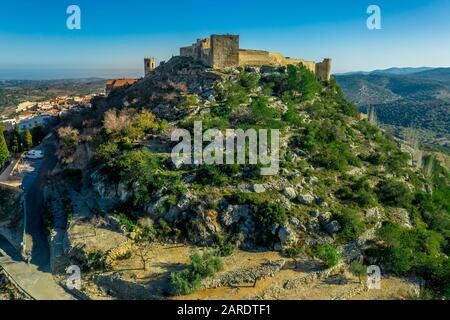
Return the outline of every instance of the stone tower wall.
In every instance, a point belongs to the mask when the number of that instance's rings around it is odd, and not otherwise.
[[[326,59],[325,59],[321,62],[316,64],[316,70],[315,72],[318,77],[322,79],[329,80],[331,76],[332,66],[332,60],[328,58]]]
[[[144,60],[144,64],[145,76],[146,76],[152,72],[156,67],[156,62],[154,58],[145,58]]]
[[[239,65],[239,35],[211,35],[211,66],[214,68],[220,68],[235,67]]]

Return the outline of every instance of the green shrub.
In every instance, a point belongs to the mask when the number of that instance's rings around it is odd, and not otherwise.
[[[349,159],[353,157],[347,145],[337,142],[332,143],[322,147],[321,151],[314,156],[314,160],[317,165],[322,166],[328,169],[333,170],[337,170],[343,172],[347,167],[349,163]]]
[[[123,153],[114,163],[113,168],[109,168],[110,175],[117,180],[135,186],[135,191],[133,195],[133,201],[134,205],[141,205],[149,202],[151,197],[152,192],[160,188],[163,183],[163,177],[159,172],[161,165],[159,157],[151,152],[143,150],[134,150]]]
[[[412,269],[431,262],[430,258],[439,256],[441,251],[441,246],[445,243],[442,236],[436,232],[420,228],[412,229],[404,229],[393,223],[388,223],[379,230],[377,234],[385,243],[387,247],[385,254],[385,259],[395,272],[399,274],[404,274]]]
[[[215,236],[215,241],[217,246],[219,255],[223,257],[229,256],[233,253],[234,249],[234,246],[230,243],[225,240],[222,236],[218,235]]]
[[[192,274],[188,269],[178,272],[171,273],[171,284],[175,295],[186,295],[192,293],[196,291],[200,288],[201,282],[201,277],[197,274]]]
[[[286,88],[287,90],[300,93],[303,101],[310,100],[317,93],[321,90],[321,86],[316,76],[303,65],[298,66],[292,65],[288,65],[287,70],[287,81]]]
[[[241,86],[250,90],[253,90],[257,88],[259,83],[260,77],[258,74],[250,72],[244,72],[246,71],[240,73],[239,79]]]
[[[223,264],[221,258],[212,252],[206,252],[202,254],[202,255],[198,253],[194,253],[190,258],[191,262],[189,266],[189,269],[192,273],[200,275],[200,277],[204,278],[212,276],[217,272],[223,270]]]
[[[364,208],[373,207],[377,204],[376,197],[373,191],[368,182],[367,177],[363,177],[358,179],[353,183],[349,186],[345,186],[337,191],[337,194],[340,199],[349,202],[350,204],[355,203]]]
[[[440,234],[434,231],[418,228],[410,230],[404,229],[397,225],[392,223],[388,223],[379,230],[377,234],[384,242],[384,246],[379,249],[378,256],[383,258],[385,265],[395,273],[401,275],[405,275],[412,272],[421,276],[427,281],[427,286],[435,291],[440,296],[446,298],[450,298],[450,260],[441,253],[447,243]]]
[[[96,251],[88,253],[85,268],[86,268],[91,271],[96,270],[103,270],[104,268],[104,259],[105,255],[103,252],[99,251]]]
[[[340,223],[341,227],[339,234],[340,238],[346,241],[355,240],[364,232],[365,228],[365,224],[361,216],[357,211],[347,207],[345,207],[339,212],[333,214],[334,219],[335,219]]]
[[[390,179],[384,179],[379,182],[376,188],[377,190],[377,194],[379,201],[387,205],[391,206],[406,207],[410,204],[412,199],[412,195],[408,187],[404,183],[400,182]]]
[[[221,169],[221,168],[225,166],[211,165],[202,165],[197,172],[196,177],[197,182],[198,182],[203,185],[212,185],[216,186],[218,185],[222,185],[228,182],[228,178]]]
[[[248,103],[249,99],[249,95],[247,91],[244,87],[240,85],[240,83],[230,81],[226,81],[220,85],[215,85],[215,89],[218,94],[218,100],[226,106],[227,106],[229,112],[238,107],[242,104]]]
[[[295,109],[293,104],[291,103],[288,104],[288,109],[284,115],[283,114],[282,120],[285,121],[294,126],[299,127],[303,125],[303,118],[300,116],[298,114]]]
[[[323,244],[325,245],[320,245],[315,248],[314,252],[316,257],[321,260],[326,267],[329,268],[333,267],[337,265],[341,259],[341,255],[337,249],[333,246],[329,244]]]
[[[268,99],[265,97],[258,97],[253,99],[251,106],[252,114],[254,123],[262,125],[266,124],[274,123],[274,119],[280,117],[279,111],[268,106]]]
[[[137,226],[135,222],[129,217],[124,213],[120,213],[116,215],[122,225],[126,228],[128,232],[132,232]]]
[[[189,294],[198,290],[201,284],[201,279],[212,276],[217,272],[223,270],[223,264],[220,257],[211,252],[207,252],[202,254],[196,253],[192,254],[190,258],[190,263],[187,268],[179,272],[175,272],[171,274],[171,282],[173,290],[176,295],[184,295]]]
[[[287,220],[287,216],[285,208],[281,204],[277,203],[269,202],[265,202],[257,205],[257,218],[259,222],[267,229],[271,228],[275,225],[284,225]]]

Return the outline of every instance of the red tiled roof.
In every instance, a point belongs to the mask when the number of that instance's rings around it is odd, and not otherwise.
[[[137,82],[139,80],[135,79],[114,79],[110,80],[107,80],[107,86],[114,88],[121,87],[127,85],[131,85]]]

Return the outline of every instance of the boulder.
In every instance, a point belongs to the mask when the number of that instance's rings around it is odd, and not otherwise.
[[[265,185],[259,184],[254,184],[251,186],[251,190],[256,193],[263,193],[267,190],[266,189],[264,186]]]
[[[330,212],[323,212],[325,213],[320,213],[318,219],[319,217],[319,221],[323,224],[330,222],[330,221],[332,217],[332,213]]]
[[[318,206],[323,207],[328,207],[328,203],[323,199],[319,197],[318,196],[315,200],[315,202]]]
[[[281,197],[280,202],[283,207],[288,210],[290,210],[292,207],[292,205],[290,201],[285,197]]]
[[[311,184],[317,184],[319,183],[319,179],[317,177],[313,176],[309,178],[308,177],[308,182]]]
[[[296,198],[297,194],[294,188],[290,187],[286,187],[283,189],[283,193],[288,199],[292,200],[292,199]]]
[[[408,229],[412,229],[413,227],[410,219],[410,215],[408,211],[406,209],[402,208],[394,208],[396,209],[392,209],[392,211],[388,213],[389,218],[399,224],[403,227]]]
[[[299,203],[306,205],[310,205],[313,204],[314,200],[315,200],[314,196],[308,193],[307,194],[299,195],[297,199]]]
[[[295,217],[291,217],[289,220],[290,223],[295,226],[299,226],[300,224],[300,223],[299,219]]]
[[[298,240],[297,239],[295,232],[288,227],[286,226],[282,226],[284,227],[279,228],[278,232],[278,236],[280,240],[281,244],[285,245],[289,245],[294,243]]]
[[[370,208],[364,211],[364,215],[367,219],[368,218],[379,220],[380,219],[382,214],[382,210],[378,207],[373,207],[375,208]]]
[[[231,226],[232,224],[240,222],[242,219],[244,224],[249,220],[251,219],[249,206],[245,205],[229,205],[222,211],[220,219],[223,225],[226,226]]]
[[[325,224],[324,226],[324,230],[328,233],[330,234],[334,234],[338,232],[341,228],[341,227],[338,221],[334,220],[330,222]]]
[[[312,218],[317,219],[319,217],[320,213],[319,211],[315,210],[311,211],[309,214]]]
[[[183,211],[184,211],[191,207],[192,203],[195,198],[190,193],[186,193],[181,196],[177,204],[177,208]]]

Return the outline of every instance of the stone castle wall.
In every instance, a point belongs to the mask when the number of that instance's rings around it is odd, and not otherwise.
[[[331,59],[325,59],[321,62],[317,63],[313,61],[309,61],[302,59],[286,57],[279,53],[260,50],[250,50],[240,49],[239,42],[239,35],[213,35],[208,39],[198,39],[196,43],[188,47],[180,48],[180,55],[193,58],[196,60],[201,61],[206,65],[213,68],[222,68],[242,66],[286,66],[290,64],[302,64],[312,72],[316,74],[319,78],[329,80],[331,75]]]

